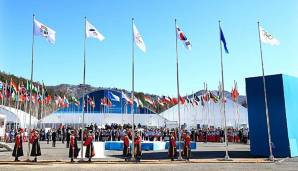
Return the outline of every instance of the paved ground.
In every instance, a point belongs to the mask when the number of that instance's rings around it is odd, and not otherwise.
[[[23,162],[16,163],[11,162],[15,158],[11,157],[11,152],[7,152],[0,148],[0,171],[21,170],[53,170],[57,171],[57,169],[74,171],[79,170],[125,170],[185,170],[183,171],[192,170],[236,170],[240,171],[243,170],[298,170],[298,158],[286,159],[280,159],[280,161],[274,163],[268,162],[262,158],[255,158],[249,154],[249,146],[241,144],[230,144],[229,149],[231,157],[234,161],[226,162],[217,160],[225,156],[223,144],[217,143],[198,143],[199,148],[193,151],[191,160],[188,164],[184,161],[176,161],[172,162],[167,159],[167,151],[161,151],[153,152],[148,151],[143,153],[143,161],[139,164],[123,162],[121,151],[106,151],[107,159],[95,159],[93,163],[79,162],[70,165],[67,155],[69,150],[65,148],[65,144],[58,142],[56,147],[54,148],[42,141],[41,145],[42,151],[42,155],[39,159],[39,163]],[[26,154],[27,145],[25,145],[24,153]],[[27,158],[22,156],[21,160],[25,160]]]

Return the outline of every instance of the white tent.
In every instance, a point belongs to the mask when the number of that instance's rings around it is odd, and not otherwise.
[[[86,113],[85,116],[84,121],[86,125],[88,125],[92,123],[96,123],[98,125],[102,125],[115,123],[120,124],[125,124],[129,123],[132,124],[132,115],[130,114],[112,113]],[[77,125],[81,124],[82,120],[82,113],[67,113],[69,112],[62,113],[59,112],[51,114],[50,115],[40,120],[39,122],[40,126],[45,125],[45,127],[51,127],[51,124],[73,124]],[[143,125],[152,126],[164,126],[167,120],[157,114],[136,114],[134,115],[135,121],[135,125],[139,124]]]
[[[6,118],[6,123],[15,123],[19,124],[19,127],[25,128],[29,128],[30,115],[27,113],[17,109],[11,107],[3,106],[1,104],[0,109],[0,114],[4,115]],[[37,117],[31,116],[31,123],[32,127],[36,126],[38,121]]]
[[[197,127],[197,124],[204,125],[219,127],[224,127],[224,119],[222,109],[222,103],[215,103],[210,101],[210,102],[202,106],[201,102],[198,106],[194,106],[191,104],[180,105],[180,116],[181,124],[186,124],[187,127]],[[236,127],[239,125],[244,125],[248,126],[248,114],[247,109],[229,99],[228,98],[225,105],[227,122],[227,126],[231,126]],[[178,105],[176,105],[171,108],[161,113],[160,115],[165,118],[171,121],[178,121]]]

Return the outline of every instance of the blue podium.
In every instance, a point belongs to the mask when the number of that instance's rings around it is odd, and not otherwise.
[[[293,157],[298,156],[298,78],[281,74],[271,75],[265,77],[266,83],[266,88],[271,131],[273,155],[276,157]],[[267,132],[265,108],[263,85],[262,77],[254,77],[250,78],[246,78],[246,88],[248,111],[249,126],[250,146],[251,154],[258,156],[269,156],[269,149]]]

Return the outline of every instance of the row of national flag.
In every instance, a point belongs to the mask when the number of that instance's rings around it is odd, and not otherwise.
[[[36,84],[32,84],[32,103],[35,104],[35,103],[47,105],[51,105],[53,99],[56,108],[67,108],[70,104],[74,104],[79,107],[81,104],[79,99],[74,96],[68,98],[65,94],[64,96],[54,95],[54,99],[48,93],[46,88],[43,83],[41,86]],[[22,83],[18,84],[13,80],[11,78],[10,82],[6,81],[6,83],[0,81],[0,100],[5,99],[17,101],[22,102],[29,102],[30,92],[30,85],[27,80],[26,86]],[[154,98],[144,95],[141,101],[138,97],[134,97],[134,103],[139,107],[143,107],[145,106],[153,110],[158,106],[165,107],[169,107],[178,104],[178,99],[174,97],[165,96]],[[191,104],[194,106],[201,104],[203,106],[210,101],[212,101],[215,103],[219,102],[221,98],[220,87],[216,94],[215,93],[206,89],[204,90],[203,94],[199,96],[195,95],[183,97],[179,97],[180,104]],[[106,107],[112,107],[114,102],[120,102],[122,98],[127,105],[132,105],[132,99],[128,97],[127,93],[121,92],[120,97],[111,91],[108,91],[107,95],[100,99],[99,104]],[[94,97],[87,96],[85,103],[88,107],[95,108],[96,103]],[[232,87],[231,96],[232,100],[236,102],[239,96],[236,82],[233,88]]]
[[[51,101],[52,97],[49,95],[47,90],[43,83],[42,85],[32,84],[30,85],[28,81],[27,82],[26,86],[21,82],[18,84],[12,79],[9,81],[4,82],[0,81],[0,98],[2,101],[6,100],[18,102],[24,102],[29,101],[30,97],[30,86],[32,86],[32,102],[41,104],[41,103],[45,104],[49,104]]]
[[[34,35],[43,37],[49,41],[50,43],[54,44],[56,40],[56,31],[50,28],[39,21],[35,19],[34,20]],[[86,19],[85,26],[85,34],[86,38],[94,38],[100,40],[98,41],[103,41],[105,38],[101,32],[87,20]],[[268,32],[262,27],[260,25],[259,29],[261,41],[264,43],[272,45],[279,45],[279,41],[275,38]],[[143,39],[140,33],[135,24],[134,22],[133,25],[133,29],[134,41],[139,48],[144,52],[146,52],[146,47]],[[190,50],[192,46],[190,42],[183,31],[176,24],[176,27],[177,39],[181,40],[187,49]],[[223,32],[221,26],[220,28],[220,39],[223,44],[225,52],[229,54],[229,51],[227,47],[227,43]]]

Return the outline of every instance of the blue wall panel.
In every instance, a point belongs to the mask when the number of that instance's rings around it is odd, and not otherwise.
[[[294,77],[283,75],[284,89],[285,102],[286,110],[287,116],[286,114],[288,132],[288,136],[290,148],[291,157],[298,156],[298,105],[297,101],[298,95],[298,79]]]
[[[255,77],[251,78],[246,78],[246,88],[248,108],[248,112],[249,122],[251,154],[261,156],[269,156],[269,149],[267,131],[266,120],[265,107],[263,85],[262,77]],[[279,157],[285,157],[290,156],[289,148],[289,144],[287,132],[286,112],[285,108],[283,87],[283,83],[282,74],[276,75],[266,76],[266,88],[270,121],[271,133],[273,145],[273,152],[274,156]]]

